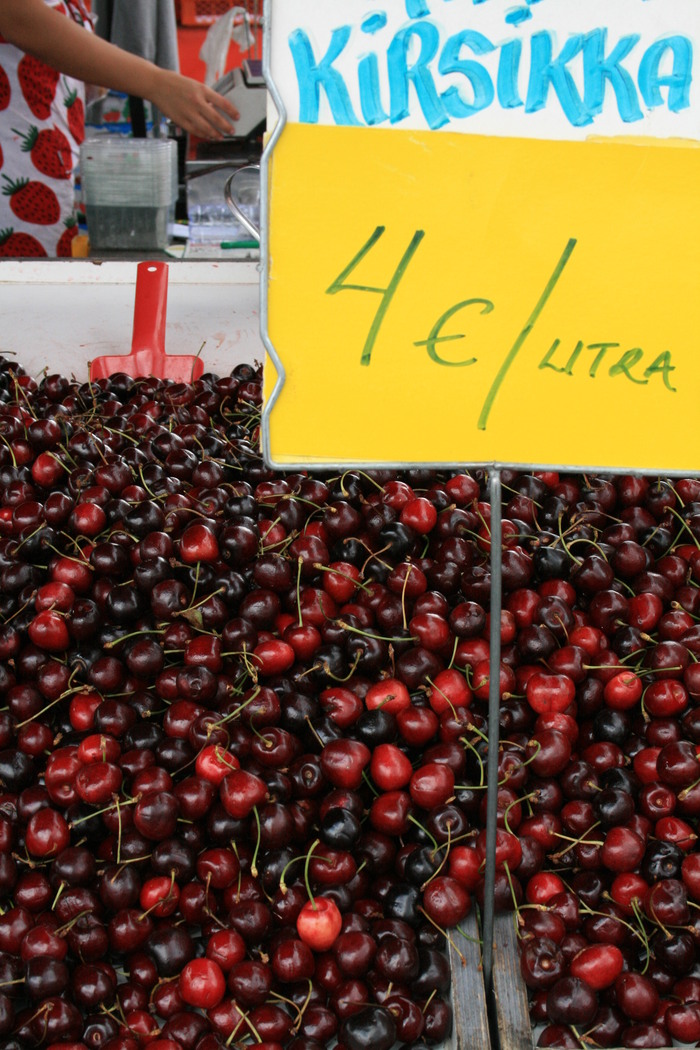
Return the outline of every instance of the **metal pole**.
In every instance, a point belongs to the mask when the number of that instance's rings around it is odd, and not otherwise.
[[[491,991],[493,962],[493,941],[495,900],[496,839],[498,808],[499,708],[500,704],[499,685],[501,652],[502,562],[501,496],[501,480],[500,471],[494,468],[489,474],[489,499],[491,510],[490,537],[490,636],[488,726],[486,852],[484,877],[483,938],[483,974],[487,996]]]

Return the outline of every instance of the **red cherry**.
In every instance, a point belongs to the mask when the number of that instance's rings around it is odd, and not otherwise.
[[[528,703],[538,714],[562,712],[570,705],[575,696],[575,686],[572,679],[562,674],[554,674],[536,673],[529,679],[526,689],[526,695]]]
[[[474,846],[470,846],[458,844],[450,850],[448,865],[448,874],[460,882],[470,891],[474,891],[483,877],[482,865],[484,860],[481,854]]]
[[[226,775],[220,784],[220,795],[223,806],[230,815],[237,819],[241,819],[248,816],[256,806],[263,802],[267,796],[267,786],[264,781],[254,774],[242,769],[236,769]]]
[[[75,593],[68,584],[54,581],[43,585],[37,591],[35,598],[35,604],[37,611],[52,609],[61,612],[69,612],[75,599]]]
[[[70,523],[74,531],[79,535],[91,537],[95,536],[103,530],[107,523],[107,517],[102,507],[95,503],[84,502],[76,505],[70,515]]]
[[[396,719],[398,730],[404,741],[412,747],[421,747],[427,744],[436,735],[439,725],[439,719],[432,707],[418,707],[410,706],[398,712]]]
[[[485,659],[476,664],[473,670],[472,685],[474,695],[483,700],[487,700],[489,695],[491,671],[489,659]],[[511,667],[502,662],[499,667],[498,684],[499,697],[503,699],[507,693],[513,693],[516,682],[515,675]]]
[[[645,691],[644,700],[644,706],[647,713],[654,718],[675,717],[684,711],[688,703],[688,692],[683,683],[677,679],[663,678],[650,684]]]
[[[392,714],[396,714],[411,705],[410,695],[404,683],[395,678],[387,678],[371,686],[366,695],[365,702],[367,709],[372,710],[381,708]]]
[[[642,860],[645,850],[645,843],[639,835],[623,826],[618,826],[610,829],[606,834],[601,853],[601,860],[607,869],[618,872],[633,872]]]
[[[580,978],[596,991],[606,988],[613,984],[624,968],[624,956],[618,947],[612,944],[596,944],[585,948],[578,952],[570,962],[570,972],[572,976]]]
[[[202,1009],[211,1009],[217,1006],[222,1000],[226,987],[226,982],[220,966],[210,958],[200,958],[191,960],[185,964],[179,978],[179,988],[182,999],[191,1006]]]
[[[659,747],[644,748],[636,753],[633,759],[632,766],[635,773],[643,784],[649,784],[659,780],[657,761],[661,750],[660,746]]]
[[[376,746],[371,757],[369,770],[374,783],[383,791],[398,789],[405,786],[410,780],[413,773],[413,767],[408,757],[396,745],[389,743],[383,743]]]
[[[141,907],[146,911],[160,918],[169,916],[177,910],[180,894],[180,890],[176,882],[172,879],[164,875],[154,877],[145,881],[141,888],[139,899]]]
[[[649,977],[633,972],[622,972],[615,981],[615,993],[618,1005],[632,1021],[650,1021],[655,1017],[658,1010],[660,1000],[658,991]]]
[[[445,488],[451,498],[459,506],[465,506],[479,499],[480,491],[478,482],[470,476],[465,474],[453,475],[445,484]]]
[[[526,888],[526,898],[529,903],[541,905],[545,904],[553,897],[563,892],[565,888],[561,878],[552,872],[539,872],[530,879]]]
[[[235,966],[245,958],[246,951],[245,942],[239,933],[232,929],[221,929],[211,934],[207,943],[206,956],[216,962],[224,973],[228,973]]]
[[[421,535],[429,533],[436,526],[438,514],[435,506],[426,497],[417,497],[405,503],[401,509],[400,516],[401,523],[408,526]]]
[[[90,734],[82,740],[78,747],[78,757],[82,763],[87,764],[98,762],[116,762],[121,754],[121,746],[115,738],[104,734]]]
[[[280,639],[272,639],[268,641],[261,641],[253,650],[252,658],[261,675],[266,676],[285,674],[294,664],[296,659],[295,650],[291,645]]]
[[[608,707],[614,710],[627,710],[636,706],[642,696],[643,686],[641,679],[632,671],[626,669],[616,674],[606,682],[604,689],[604,699]]]
[[[310,947],[315,951],[325,951],[330,948],[340,933],[342,926],[342,917],[338,907],[332,899],[317,895],[314,899],[306,902],[297,916],[296,924],[299,937]]]
[[[195,761],[195,771],[198,776],[214,784],[219,785],[229,772],[241,768],[238,759],[229,751],[219,744],[210,744],[202,748]]]
[[[311,660],[316,651],[322,643],[322,637],[320,631],[311,624],[299,626],[294,622],[283,630],[284,641],[291,646],[299,660],[304,661]]]
[[[678,817],[666,816],[657,820],[654,829],[654,836],[661,841],[671,842],[685,852],[693,849],[698,838],[697,834],[687,822]]]
[[[51,652],[61,652],[67,650],[70,644],[70,636],[65,617],[56,611],[45,609],[37,614],[28,626],[28,634],[31,641],[39,648]]]
[[[68,584],[76,594],[84,594],[88,592],[91,586],[93,573],[92,568],[88,562],[74,557],[58,557],[51,567],[51,580]]]
[[[181,559],[187,564],[194,564],[198,562],[210,563],[217,560],[220,554],[219,545],[215,535],[209,527],[197,521],[187,527],[181,537],[179,551]]]
[[[409,622],[409,630],[411,635],[418,640],[418,644],[432,652],[438,652],[449,646],[452,640],[452,634],[446,619],[435,613],[425,612],[414,615]]]
[[[426,810],[445,804],[454,792],[454,774],[451,768],[446,763],[427,762],[416,770],[411,777],[409,787],[410,795],[415,804]]]
[[[36,857],[52,857],[67,847],[70,841],[70,830],[65,818],[56,810],[49,808],[43,808],[34,814],[30,819],[27,825],[25,839],[28,851]]]
[[[369,819],[373,828],[389,836],[404,836],[410,827],[409,819],[411,815],[411,797],[407,792],[399,790],[392,790],[384,793],[374,798],[370,806]]]
[[[344,603],[350,601],[357,590],[362,578],[360,570],[352,563],[341,561],[333,561],[327,567],[327,571],[323,575],[323,588],[337,603]]]
[[[321,705],[333,722],[343,730],[355,723],[364,710],[364,705],[360,697],[350,689],[343,687],[331,687],[322,691],[319,698]]]
[[[456,925],[464,919],[468,913],[471,906],[471,897],[463,884],[448,875],[439,875],[429,881],[423,892],[423,906],[430,919],[444,927]]]
[[[325,745],[320,756],[321,768],[327,779],[336,787],[352,790],[357,790],[361,785],[363,778],[363,771],[370,761],[371,755],[370,749],[363,742],[350,739],[333,740]]]
[[[122,781],[122,771],[120,767],[112,763],[106,762],[96,762],[81,767],[75,778],[75,791],[81,800],[92,805],[99,805],[105,803],[120,788]]]
[[[647,882],[639,874],[632,872],[625,872],[617,875],[613,881],[610,890],[610,895],[612,899],[622,910],[626,915],[634,915],[635,906],[642,904],[649,889]]]
[[[443,711],[461,707],[468,707],[472,701],[472,693],[463,674],[454,668],[448,668],[438,673],[432,681],[428,695],[429,702],[433,710],[439,715],[443,713]]]
[[[395,509],[400,509],[410,501],[416,498],[413,490],[410,485],[403,481],[399,480],[391,480],[386,483],[382,497],[382,501]]]

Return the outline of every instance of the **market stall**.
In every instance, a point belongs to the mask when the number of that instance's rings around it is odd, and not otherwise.
[[[370,14],[358,0],[269,0],[264,74],[278,117],[262,159],[260,246],[223,261],[170,261],[151,332],[191,370],[174,380],[130,371],[129,348],[141,325],[136,260],[0,264],[0,768],[0,1050],[241,1050],[367,1050],[690,1045],[700,1041],[700,717],[700,459],[695,438],[698,124],[692,65],[700,30],[691,0],[603,0],[460,5],[410,0]],[[124,359],[109,375],[90,364],[103,356]]]

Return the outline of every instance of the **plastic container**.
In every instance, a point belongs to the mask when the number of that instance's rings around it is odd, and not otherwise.
[[[136,139],[105,136],[85,141],[81,147],[81,181],[89,236],[92,247],[97,250],[122,249],[164,249],[170,241],[169,228],[174,220],[178,189],[176,142],[169,139]]]
[[[190,244],[216,244],[222,242],[249,241],[251,236],[234,217],[225,201],[224,191],[227,180],[236,169],[230,165],[219,165],[196,161],[188,163],[187,186],[187,206]],[[250,221],[260,225],[260,187],[258,179],[257,185],[253,185],[243,204],[243,210]]]

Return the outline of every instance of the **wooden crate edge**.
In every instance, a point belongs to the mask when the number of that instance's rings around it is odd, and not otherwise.
[[[471,1050],[475,1047],[490,1050],[492,1044],[488,1019],[488,1006],[483,977],[481,946],[479,942],[480,930],[476,915],[473,911],[461,925],[466,937],[460,937],[458,930],[451,933],[453,943],[449,944],[449,955],[452,978],[451,996],[454,1022],[452,1037],[448,1044],[449,1050]]]

